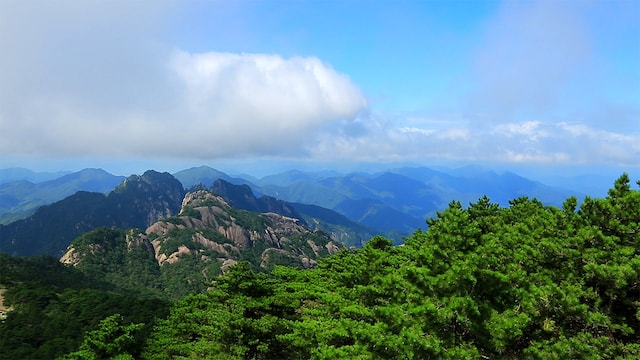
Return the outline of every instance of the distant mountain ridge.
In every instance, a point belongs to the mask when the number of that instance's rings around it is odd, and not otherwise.
[[[323,225],[334,237],[341,233],[341,242],[358,246],[364,241],[361,234],[372,234],[362,228],[374,230],[372,235],[383,234],[399,242],[405,236],[417,229],[426,227],[425,220],[435,216],[436,212],[445,208],[454,199],[465,205],[474,202],[486,194],[493,202],[506,206],[509,200],[522,196],[534,197],[546,204],[560,206],[565,199],[573,195],[581,199],[584,195],[575,191],[552,187],[525,178],[510,172],[499,173],[479,166],[468,166],[456,169],[438,169],[423,167],[408,167],[396,168],[376,173],[361,173],[340,174],[333,172],[308,172],[293,170],[256,179],[249,177],[234,177],[207,166],[202,166],[179,171],[173,175],[186,189],[196,186],[213,187],[219,179],[242,188],[216,188],[214,192],[234,191],[224,198],[235,207],[261,212],[270,211],[297,218],[313,227]],[[345,225],[337,227],[326,219],[310,216],[301,211],[302,205],[308,205],[304,208],[319,214],[329,215],[322,207],[346,217],[340,221]],[[25,197],[23,192],[11,191],[16,198]],[[50,194],[62,198],[54,189]],[[327,218],[337,218],[334,213]],[[64,178],[59,178],[60,183],[64,184]],[[319,207],[313,211],[311,205]]]
[[[38,207],[53,203],[79,191],[108,193],[124,180],[125,176],[115,176],[101,169],[86,169],[73,173],[68,173],[56,178],[35,183],[24,179],[33,178],[32,176],[27,176],[23,179],[7,182],[0,184],[0,224],[7,224],[13,221],[21,219],[33,214]]]
[[[56,179],[73,172],[69,171],[47,172],[38,172],[30,170],[25,168],[17,167],[9,168],[0,169],[0,184],[17,181],[25,180],[33,183],[37,183],[45,181],[52,180]]]
[[[102,226],[124,228],[139,228],[144,229],[160,219],[174,215],[180,210],[184,192],[181,184],[170,173],[160,173],[150,170],[141,175],[134,175],[127,178],[107,195],[82,191],[55,203],[41,207],[31,217],[5,225],[0,225],[0,251],[8,254],[28,256],[46,253],[56,256],[60,256],[72,240],[83,233]]]
[[[314,205],[286,202],[264,194],[258,198],[254,195],[252,189],[247,185],[240,185],[232,184],[219,178],[211,185],[211,191],[219,195],[235,208],[255,212],[271,212],[298,219],[301,224],[316,230],[320,229],[325,232],[334,240],[348,246],[362,246],[367,240],[376,235],[380,235],[381,231],[373,228],[369,228],[360,223],[353,221],[333,210]]]

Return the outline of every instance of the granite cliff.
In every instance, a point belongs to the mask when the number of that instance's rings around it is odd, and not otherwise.
[[[124,279],[134,288],[149,287],[156,291],[164,292],[173,299],[195,291],[202,291],[212,279],[222,274],[231,266],[245,260],[256,270],[269,270],[278,264],[301,268],[311,268],[316,266],[318,259],[339,251],[343,246],[321,231],[311,231],[296,219],[273,213],[258,213],[233,208],[220,196],[206,190],[198,190],[185,195],[179,215],[156,221],[143,232],[138,230],[123,230],[102,228],[78,237],[68,248],[60,261],[84,271],[108,278],[112,282],[117,283]]]

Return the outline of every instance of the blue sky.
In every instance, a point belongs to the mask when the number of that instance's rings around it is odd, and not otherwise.
[[[578,167],[638,170],[640,160],[640,0],[492,1],[77,1],[0,1],[0,167],[22,166],[40,171],[100,167],[117,174],[139,173],[149,168],[172,171],[205,164],[224,170],[267,173],[289,167],[357,169],[365,164],[383,166],[390,164],[456,165],[478,163],[500,168],[539,169],[560,172]]]

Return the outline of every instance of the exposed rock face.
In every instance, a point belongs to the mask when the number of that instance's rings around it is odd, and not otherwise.
[[[170,174],[147,171],[142,176],[135,175],[128,177],[107,196],[100,193],[79,192],[63,200],[40,208],[31,217],[6,225],[0,225],[0,247],[2,251],[12,255],[27,256],[46,254],[60,256],[74,239],[87,232],[100,227],[127,228],[145,229],[160,219],[177,214],[180,209],[184,193],[181,183]]]
[[[212,279],[222,274],[239,261],[247,261],[255,269],[271,270],[277,264],[309,269],[317,265],[317,260],[339,250],[343,246],[333,241],[324,232],[311,232],[296,219],[272,213],[257,213],[234,209],[222,198],[206,190],[199,190],[185,196],[179,215],[170,217],[153,223],[143,232],[137,229],[124,230],[107,227],[102,227],[76,237],[59,261],[79,269],[113,279],[126,279],[122,286],[145,287],[168,294],[172,298],[178,298],[191,293],[205,290]]]
[[[82,258],[82,254],[77,251],[75,247],[69,247],[62,257],[61,257],[59,261],[67,265],[76,266]]]
[[[342,247],[322,232],[312,232],[300,223],[298,219],[284,216],[274,213],[255,213],[234,209],[220,196],[214,194],[207,190],[198,190],[186,195],[182,203],[182,208],[178,216],[156,222],[146,230],[146,235],[150,238],[159,264],[176,264],[182,256],[195,256],[204,261],[220,260],[222,272],[234,262],[245,260],[247,256],[260,259],[259,266],[265,268],[282,263],[307,268],[317,265],[316,259],[336,252]],[[178,237],[183,239],[177,247],[175,241]]]
[[[91,257],[103,257],[108,252],[112,252],[121,246],[118,241],[116,236],[111,236],[112,232],[119,232],[124,233],[124,238],[123,251],[129,253],[136,251],[146,252],[146,256],[151,256],[155,257],[155,252],[152,244],[145,233],[143,233],[136,229],[131,229],[127,231],[114,229],[116,230],[106,230],[110,236],[96,236],[90,242],[77,240],[70,245],[62,256],[59,261],[67,265],[73,266],[77,266],[83,261]]]

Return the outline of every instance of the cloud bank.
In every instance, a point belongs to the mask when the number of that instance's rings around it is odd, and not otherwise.
[[[320,142],[309,151],[316,158],[330,161],[393,162],[413,161],[424,162],[445,160],[467,162],[485,162],[523,164],[592,165],[616,165],[637,167],[640,156],[640,133],[623,134],[593,128],[583,123],[562,121],[558,122],[532,121],[508,122],[481,122],[476,119],[456,120],[449,121],[414,118],[403,125],[397,125],[407,119],[390,121],[388,116],[374,116],[362,124],[366,129],[361,136],[352,136],[346,133],[322,134]]]
[[[180,8],[172,1],[144,2],[113,1],[107,2],[89,0],[85,2],[71,1],[49,2],[12,2],[0,4],[0,118],[0,152],[5,156],[82,157],[175,157],[208,159],[292,153],[300,152],[304,143],[314,140],[309,136],[317,129],[337,121],[353,118],[367,107],[366,99],[359,88],[345,75],[315,57],[283,57],[271,54],[184,51],[161,41],[170,29],[166,25],[179,18]]]
[[[476,46],[468,50],[468,85],[449,93],[456,108],[437,113],[424,109],[418,114],[383,114],[367,101],[369,95],[342,70],[315,56],[282,56],[277,53],[251,53],[195,50],[172,43],[172,24],[180,23],[180,5],[175,2],[88,1],[62,1],[53,2],[0,2],[0,128],[0,158],[35,158],[172,159],[209,163],[224,159],[264,158],[313,161],[372,162],[449,160],[524,163],[640,165],[640,108],[631,91],[627,101],[610,101],[610,88],[598,86],[603,78],[620,79],[615,66],[598,57],[604,51],[593,32],[594,11],[607,6],[600,4],[590,11],[589,4],[542,1],[502,3],[487,20]],[[224,2],[204,6],[222,18]],[[380,79],[396,76],[398,69],[381,68]],[[406,68],[403,73],[415,71],[417,79],[426,73],[420,69]],[[629,25],[621,26],[617,31],[626,37]],[[381,64],[374,59],[361,59],[373,66]],[[624,96],[628,87],[613,85]],[[194,31],[189,22],[180,30]],[[209,45],[208,38],[193,42]],[[435,75],[441,69],[426,69]],[[637,78],[625,76],[627,82]]]
[[[176,50],[167,60],[166,73],[158,73],[165,81],[154,81],[149,84],[136,84],[137,90],[147,92],[141,97],[155,100],[139,101],[140,97],[132,99],[132,105],[123,104],[114,112],[113,108],[103,109],[92,97],[84,98],[81,92],[70,98],[54,94],[26,99],[14,111],[0,113],[0,130],[4,139],[0,147],[3,153],[25,154],[43,152],[47,155],[60,155],[89,154],[99,156],[166,156],[210,159],[220,157],[279,154],[300,149],[300,145],[310,140],[309,133],[334,121],[353,118],[366,107],[366,100],[358,87],[347,77],[316,58],[308,57],[283,58],[276,55],[216,53],[193,54]],[[118,103],[125,103],[130,94],[124,89]],[[157,89],[157,85],[171,87]]]

